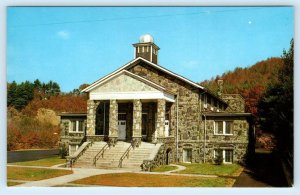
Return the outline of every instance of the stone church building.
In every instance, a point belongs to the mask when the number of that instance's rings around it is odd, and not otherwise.
[[[158,64],[159,60],[158,55],[160,48],[155,44],[152,36],[147,34],[140,37],[139,43],[133,44],[135,56],[133,60],[106,76],[94,82],[81,92],[88,93],[87,108],[87,113],[61,113],[61,146],[68,149],[68,158],[73,166],[82,167],[94,166],[99,167],[136,167],[148,170],[158,165],[178,162],[195,163],[214,163],[217,157],[222,157],[223,163],[241,163],[253,150],[254,133],[252,129],[251,114],[245,112],[245,103],[243,97],[238,94],[222,94],[223,80],[218,81],[219,89],[218,93],[213,93],[196,83]]]

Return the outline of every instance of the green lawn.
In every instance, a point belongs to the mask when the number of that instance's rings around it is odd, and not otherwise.
[[[116,174],[106,174],[93,176],[72,182],[76,184],[93,185],[109,186],[128,187],[231,187],[235,180],[230,178],[218,178],[196,177],[187,176],[169,175],[162,175],[130,173],[118,173]]]
[[[62,159],[58,156],[53,156],[55,157],[51,157],[37,160],[29,161],[20,162],[10,163],[11,164],[17,165],[34,166],[44,166],[48,167],[59,164],[62,164],[66,162],[66,159]]]
[[[7,186],[13,186],[18,185],[23,183],[19,182],[8,181],[7,184]]]
[[[46,169],[42,168],[41,168],[13,167],[7,167],[7,179],[18,180],[34,181],[56,177],[64,175],[72,174],[74,172],[70,170]]]
[[[176,166],[166,165],[161,165],[163,166],[156,167],[150,171],[155,172],[162,172],[171,171],[177,169],[177,167]]]
[[[220,165],[206,164],[191,164],[183,163],[179,165],[182,165],[186,167],[186,169],[178,172],[178,173],[191,174],[203,174],[208,175],[227,176],[238,176],[241,172],[243,169],[243,167],[237,164],[224,164]]]

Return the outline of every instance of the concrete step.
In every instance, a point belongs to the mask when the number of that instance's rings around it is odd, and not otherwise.
[[[119,141],[114,147],[107,148],[104,152],[103,157],[103,159],[101,155],[99,159],[98,159],[96,163],[98,168],[108,167],[109,168],[114,168],[118,167],[120,158],[121,158],[127,149],[130,145],[130,143],[124,142]],[[153,144],[142,142],[141,146],[130,150],[129,154],[129,158],[125,157],[122,164],[123,167],[134,167],[138,169],[140,169],[140,165],[141,165],[144,159],[148,159],[152,153],[156,146]],[[82,156],[78,159],[76,163],[75,162],[76,167],[88,167],[93,166],[93,162],[94,158],[98,153],[105,145],[107,143],[103,142],[94,142],[94,144],[86,150]]]

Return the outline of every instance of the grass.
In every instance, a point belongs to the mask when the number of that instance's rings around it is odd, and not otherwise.
[[[152,168],[152,172],[162,172],[171,171],[177,169],[177,167],[176,166],[166,165],[161,165],[163,166],[155,167],[153,170]]]
[[[70,170],[46,169],[41,168],[13,167],[7,167],[7,179],[19,180],[34,181],[40,180],[47,179],[64,175],[72,174],[74,172]]]
[[[58,156],[53,156],[55,157],[51,157],[37,160],[29,161],[20,162],[10,163],[11,164],[16,165],[33,166],[43,166],[50,167],[54,165],[65,163],[67,161],[64,159],[62,159]]]
[[[18,185],[23,183],[19,182],[8,181],[7,184],[7,186],[13,186]]]
[[[128,187],[229,187],[234,183],[234,179],[228,178],[212,178],[198,177],[184,176],[147,174],[129,173],[119,173],[117,174],[106,174],[93,176],[72,182],[76,184],[93,185],[109,186]]]
[[[224,164],[220,165],[206,164],[180,164],[186,167],[186,169],[178,172],[178,173],[191,174],[201,174],[208,175],[227,176],[239,176],[243,169],[243,167],[237,164]]]

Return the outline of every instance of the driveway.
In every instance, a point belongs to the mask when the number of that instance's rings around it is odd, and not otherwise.
[[[248,165],[237,179],[233,186],[234,187],[288,187],[288,185],[285,179],[282,168],[279,162],[279,160],[275,153],[272,153],[267,151],[259,150],[261,151],[256,151],[253,161]]]

